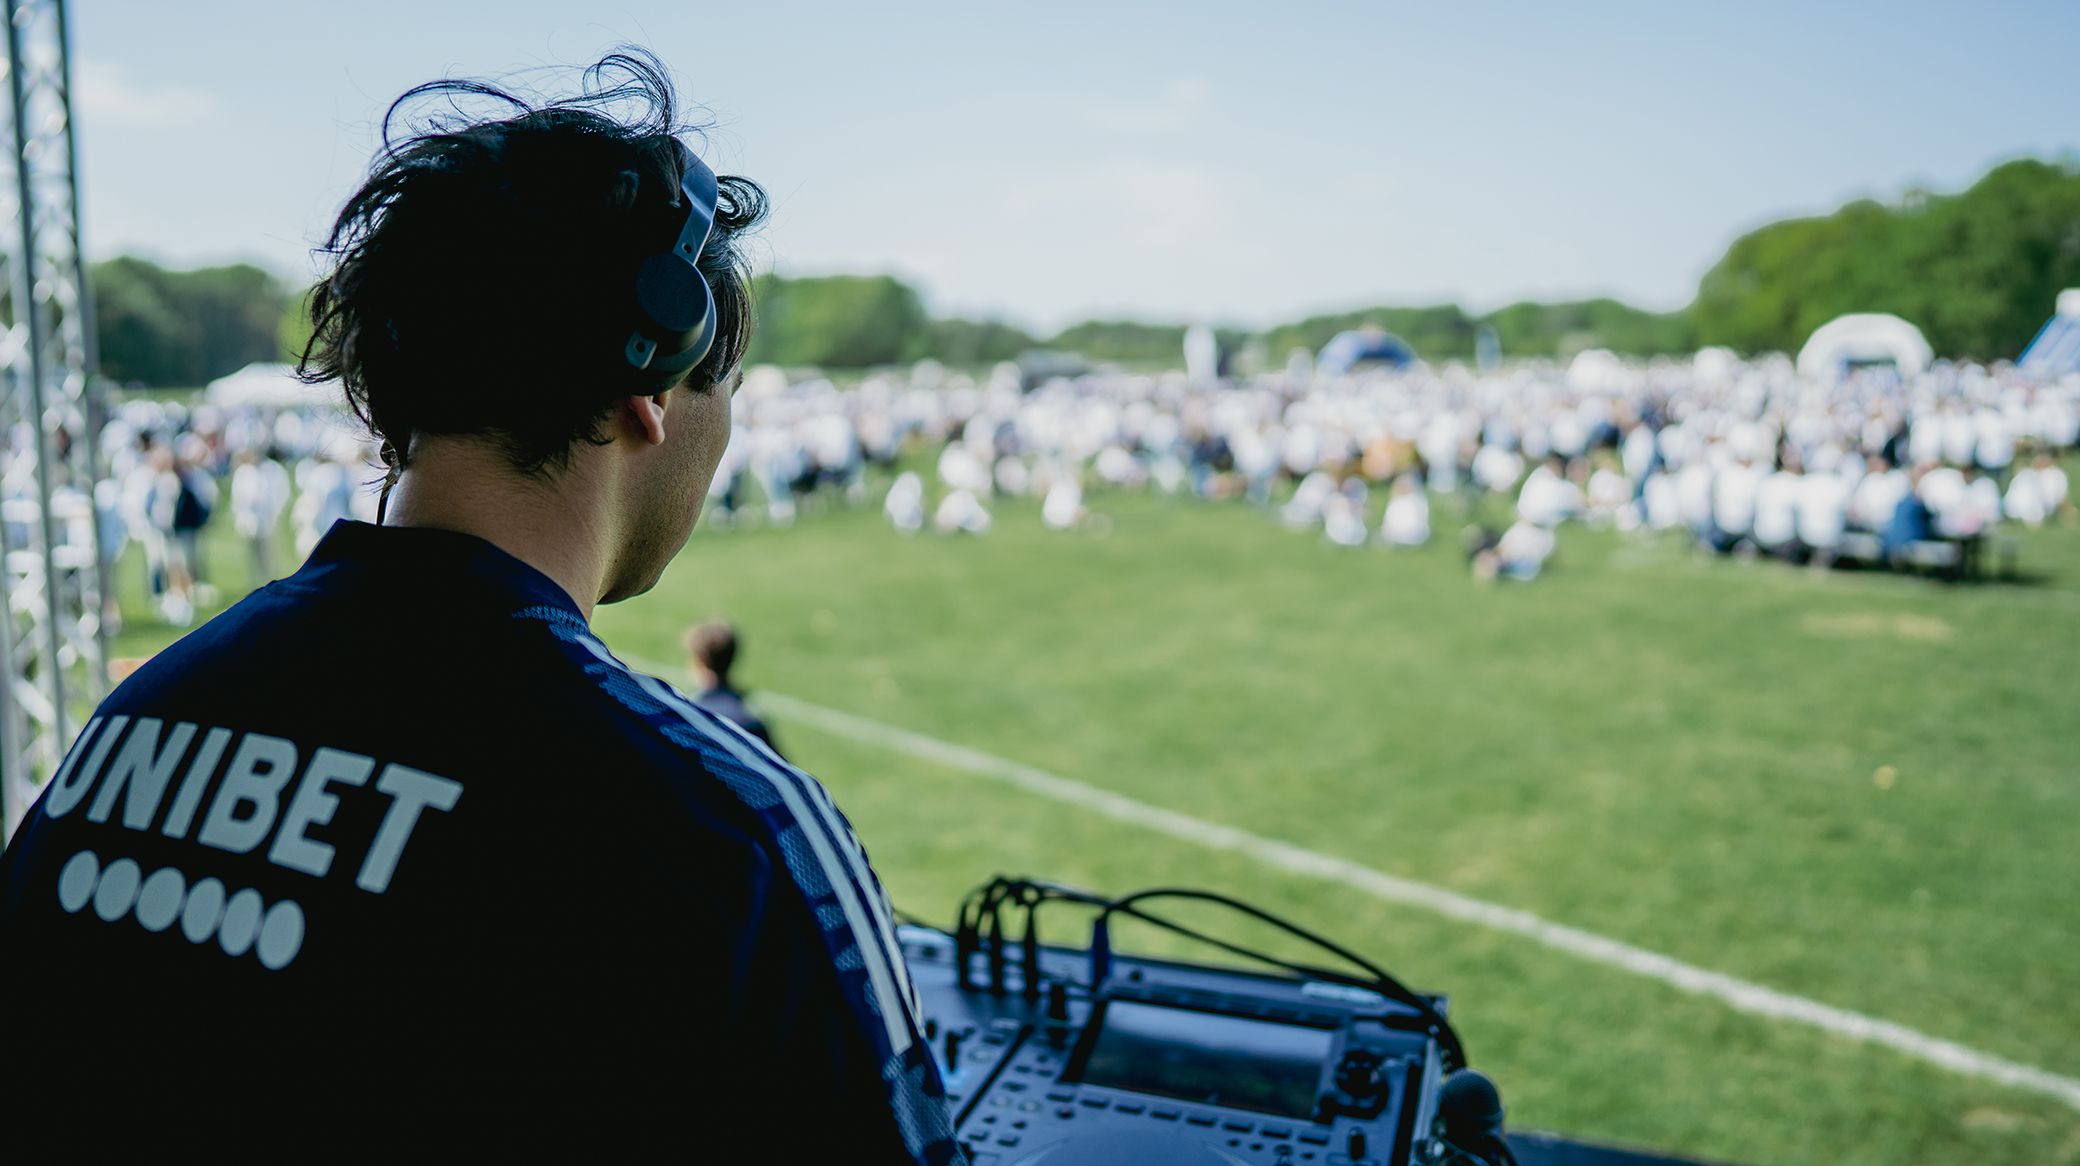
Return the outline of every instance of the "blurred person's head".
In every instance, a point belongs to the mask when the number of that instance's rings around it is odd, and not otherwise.
[[[323,249],[334,265],[310,296],[314,331],[298,368],[306,381],[338,379],[397,480],[402,521],[486,533],[459,513],[470,505],[541,503],[559,509],[574,537],[593,539],[581,579],[557,581],[599,594],[573,594],[584,607],[647,591],[690,532],[729,434],[728,387],[748,343],[753,311],[740,239],[766,214],[765,193],[743,177],[718,178],[713,228],[693,264],[713,295],[714,339],[705,357],[679,375],[637,368],[625,353],[642,319],[636,277],[646,258],[670,250],[688,213],[681,182],[692,164],[664,66],[645,53],[612,54],[585,71],[579,96],[541,103],[481,82],[443,80],[416,87],[391,106],[371,175],[340,212]],[[412,490],[415,470],[429,488]]]
[[[738,637],[733,625],[721,618],[711,618],[690,629],[685,635],[685,647],[690,661],[705,683],[712,687],[728,687],[739,644]]]

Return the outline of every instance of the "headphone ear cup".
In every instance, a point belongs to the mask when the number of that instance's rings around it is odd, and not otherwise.
[[[718,326],[715,295],[696,263],[715,225],[717,180],[710,170],[680,144],[686,166],[680,184],[683,198],[673,204],[683,215],[678,235],[671,248],[643,259],[636,274],[634,292],[641,318],[624,344],[624,359],[631,368],[675,376],[699,364],[711,349]]]
[[[647,323],[662,339],[682,337],[699,329],[713,314],[713,294],[706,281],[692,263],[670,251],[650,255],[644,260],[637,273],[636,290],[638,305]]]

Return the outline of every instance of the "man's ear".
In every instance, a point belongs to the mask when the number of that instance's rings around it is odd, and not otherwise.
[[[665,417],[670,403],[670,390],[659,394],[634,396],[623,398],[622,414],[632,432],[647,444],[660,446],[665,440]]]

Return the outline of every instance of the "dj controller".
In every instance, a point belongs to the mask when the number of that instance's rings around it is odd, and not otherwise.
[[[899,937],[923,1003],[924,1029],[943,1074],[959,1138],[975,1166],[1386,1166],[1501,1161],[1444,1140],[1452,1131],[1440,1111],[1446,1080],[1435,1024],[1446,1008],[1442,997],[1424,996],[1432,1013],[1346,983],[1218,968],[1119,955],[1096,977],[1089,952],[1040,946],[1034,959],[1010,943],[989,954],[960,951],[953,937],[926,928],[904,927]],[[1473,1095],[1458,1098],[1458,1109],[1492,1107],[1491,1132],[1499,1135],[1501,1109],[1485,1079],[1464,1073]]]

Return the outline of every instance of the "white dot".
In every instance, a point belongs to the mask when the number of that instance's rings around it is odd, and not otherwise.
[[[99,859],[92,851],[82,850],[74,855],[61,870],[58,882],[58,895],[61,906],[67,913],[76,913],[84,907],[94,892],[99,873]]]
[[[185,889],[185,877],[176,869],[170,867],[160,869],[145,879],[136,904],[136,915],[141,925],[150,932],[164,931],[180,913]]]
[[[268,910],[257,941],[257,955],[264,966],[271,970],[279,970],[291,962],[299,952],[305,929],[305,920],[299,905],[293,901],[281,901]]]
[[[201,944],[215,932],[224,907],[225,891],[222,883],[214,878],[204,878],[189,891],[181,919],[182,932],[190,942]]]
[[[226,954],[235,957],[243,955],[252,945],[258,931],[264,903],[258,891],[248,888],[233,895],[225,908],[218,935],[219,944]]]
[[[136,899],[141,879],[141,870],[134,860],[123,858],[110,863],[102,874],[96,888],[93,901],[96,914],[105,921],[114,922],[129,912]]]

